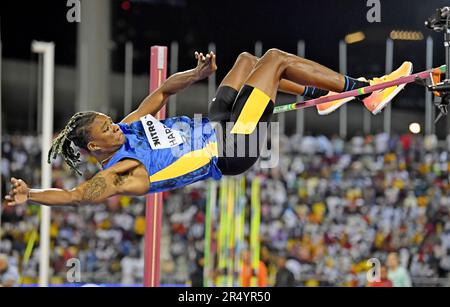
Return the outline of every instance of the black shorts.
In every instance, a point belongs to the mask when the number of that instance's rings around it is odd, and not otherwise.
[[[259,158],[262,147],[266,141],[267,133],[273,112],[274,108],[274,104],[269,97],[257,89],[245,84],[239,92],[230,87],[224,86],[219,88],[215,97],[209,106],[209,112],[208,116],[211,121],[215,123],[217,135],[219,152],[218,166],[223,174],[231,176],[241,174],[251,168]],[[243,123],[247,125],[239,126]]]

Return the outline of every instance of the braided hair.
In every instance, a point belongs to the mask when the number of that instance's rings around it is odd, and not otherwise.
[[[57,155],[62,155],[62,156],[71,169],[81,176],[82,174],[77,167],[77,163],[80,162],[80,158],[81,154],[73,149],[71,145],[72,143],[76,146],[82,149],[88,150],[87,145],[90,140],[90,135],[89,126],[94,120],[99,113],[91,111],[87,112],[79,112],[73,116],[63,130],[53,142],[50,150],[48,154],[48,163],[50,164],[52,159],[56,159]]]

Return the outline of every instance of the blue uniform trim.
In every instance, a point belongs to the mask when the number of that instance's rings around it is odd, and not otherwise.
[[[103,169],[106,169],[124,159],[134,159],[139,161],[145,166],[150,178],[155,175],[165,171],[171,175],[177,173],[175,168],[170,166],[184,156],[194,151],[201,151],[206,154],[209,159],[202,159],[207,163],[187,173],[182,173],[178,176],[174,178],[157,176],[160,180],[156,182],[151,182],[150,185],[149,193],[154,193],[167,191],[183,187],[192,183],[210,178],[218,180],[223,176],[217,165],[217,154],[205,149],[213,144],[212,148],[217,147],[217,142],[215,130],[212,127],[207,118],[193,120],[188,117],[176,117],[161,121],[164,125],[181,133],[184,143],[174,148],[153,150],[150,145],[146,137],[144,129],[140,121],[129,124],[118,123],[118,124],[127,139],[124,144]],[[184,162],[192,160],[185,157]]]

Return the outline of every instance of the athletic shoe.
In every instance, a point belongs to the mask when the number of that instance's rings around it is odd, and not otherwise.
[[[381,112],[384,107],[402,90],[403,90],[406,85],[405,83],[400,85],[387,88],[374,92],[369,96],[362,100],[366,108],[375,115]],[[375,78],[368,81],[371,85],[376,85],[382,83],[388,82],[403,77],[411,75],[413,70],[413,63],[406,61],[396,70],[390,74],[384,76],[380,78]]]
[[[340,107],[346,103],[355,99],[355,97],[347,97],[349,98],[340,99],[316,105],[317,110],[319,115],[327,115],[333,112]],[[322,96],[325,97],[334,95],[338,94],[334,92],[329,92],[326,96]]]

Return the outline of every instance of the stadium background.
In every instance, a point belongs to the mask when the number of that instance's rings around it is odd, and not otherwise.
[[[2,79],[2,196],[8,188],[7,182],[12,175],[21,178],[39,188],[40,168],[39,134],[40,130],[39,69],[37,56],[31,53],[30,46],[33,40],[54,41],[56,46],[55,109],[55,132],[60,130],[71,115],[82,107],[108,112],[118,121],[124,114],[125,43],[132,42],[134,47],[132,100],[134,108],[148,92],[149,47],[155,45],[178,46],[178,70],[193,68],[193,51],[206,51],[211,42],[215,44],[218,61],[217,83],[223,78],[237,56],[244,51],[254,52],[257,41],[264,50],[274,47],[296,54],[299,40],[304,41],[306,57],[339,71],[339,43],[347,34],[363,31],[364,41],[347,45],[347,73],[354,76],[376,76],[385,74],[386,40],[396,30],[420,32],[417,40],[394,40],[393,67],[406,60],[413,61],[416,71],[426,70],[426,39],[433,38],[433,67],[445,62],[441,35],[425,29],[422,22],[446,1],[381,1],[381,22],[367,22],[367,1],[281,1],[204,1],[174,0],[119,1],[97,0],[83,3],[82,23],[68,23],[66,1],[2,2],[1,1]],[[257,176],[261,177],[262,226],[261,231],[261,257],[268,270],[268,285],[274,285],[280,254],[285,257],[298,285],[365,285],[365,260],[376,256],[384,263],[389,252],[398,250],[401,263],[406,267],[414,285],[447,285],[450,266],[450,205],[448,174],[449,126],[446,118],[425,134],[425,90],[411,84],[392,104],[391,130],[386,134],[382,115],[373,117],[369,133],[363,131],[363,107],[355,103],[349,104],[345,135],[339,135],[340,113],[319,117],[313,109],[304,111],[304,135],[298,135],[295,111],[286,115],[280,145],[282,156],[279,167],[269,171],[256,167],[245,176],[249,183]],[[74,209],[52,210],[51,284],[65,284],[67,259],[78,257],[83,264],[82,282],[122,284],[138,284],[142,282],[142,242],[144,218],[143,199],[119,197],[103,205]],[[197,262],[202,256],[206,198],[204,185],[198,184],[182,190],[165,194],[163,225],[161,279],[164,284],[188,284],[198,269]],[[37,228],[37,207],[6,208],[2,206],[0,251],[9,255],[12,263],[18,266],[23,285],[37,283],[37,262],[39,249],[35,248],[26,264],[23,258],[32,230]],[[207,112],[208,86],[205,80],[191,87],[169,103],[169,114],[191,115]],[[79,180],[57,160],[53,177],[55,187],[73,187]],[[99,168],[91,160],[84,164],[87,178]],[[414,136],[408,131],[411,122],[420,123],[422,132]],[[93,49],[92,57],[82,57],[82,50],[86,45]],[[295,97],[280,94],[278,103],[291,102]],[[89,78],[90,90],[83,88],[83,76]]]

